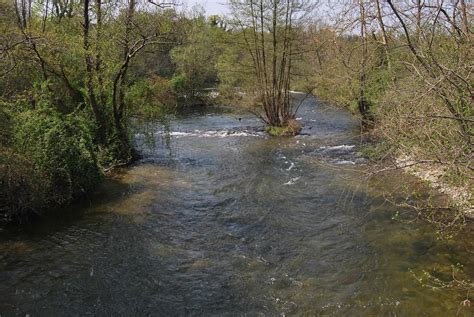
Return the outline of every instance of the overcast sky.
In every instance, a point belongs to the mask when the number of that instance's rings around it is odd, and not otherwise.
[[[188,11],[193,5],[198,4],[202,6],[205,10],[207,15],[212,15],[216,14],[221,15],[228,13],[228,9],[226,4],[228,0],[200,0],[202,1],[196,0],[181,0],[181,2],[187,7]]]

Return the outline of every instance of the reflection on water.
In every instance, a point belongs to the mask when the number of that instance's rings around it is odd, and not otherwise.
[[[0,232],[0,315],[6,315],[223,315],[251,315],[444,316],[455,315],[466,295],[462,292],[431,289],[420,284],[413,275],[427,271],[449,281],[452,264],[463,263],[466,276],[474,276],[472,231],[449,242],[438,240],[430,225],[419,222],[396,221],[392,218],[399,209],[385,202],[383,195],[412,180],[394,174],[369,182],[362,182],[360,171],[365,162],[358,153],[357,123],[347,113],[324,107],[312,99],[304,103],[300,116],[305,123],[304,136],[293,138],[270,138],[260,132],[259,122],[253,118],[224,111],[209,110],[181,115],[170,121],[167,135],[157,125],[154,134],[156,147],[145,147],[145,137],[137,134],[136,141],[143,151],[143,159],[133,167],[119,172],[105,184],[90,202],[61,210],[63,217],[48,220],[20,229],[9,228]],[[472,316],[473,308],[463,308],[459,316]]]

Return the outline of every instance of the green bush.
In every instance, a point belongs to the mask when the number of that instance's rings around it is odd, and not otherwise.
[[[0,223],[13,221],[22,222],[27,220],[34,214],[39,213],[41,209],[47,206],[44,198],[47,196],[45,187],[43,185],[43,179],[38,177],[34,167],[31,162],[11,149],[0,145]]]
[[[13,142],[15,151],[21,156],[27,159],[34,168],[34,174],[28,177],[42,179],[42,199],[46,205],[68,203],[93,189],[100,179],[101,174],[95,154],[93,140],[93,125],[85,118],[77,114],[64,115],[50,109],[42,109],[23,112],[17,116],[13,134]]]
[[[11,135],[11,124],[12,126],[11,118],[10,114],[6,111],[8,105],[7,104],[0,101],[0,144],[1,146],[5,146],[10,143]]]
[[[129,88],[126,95],[126,102],[129,106],[132,115],[136,115],[150,119],[161,118],[167,109],[174,107],[176,104],[176,97],[173,88],[173,83],[163,78],[156,76],[138,81]]]
[[[191,89],[192,91],[192,83],[191,81],[186,74],[180,74],[173,76],[173,77],[170,81],[171,85],[173,89],[177,94],[182,95],[188,93]]]

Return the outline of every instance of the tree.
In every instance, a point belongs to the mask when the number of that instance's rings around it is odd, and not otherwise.
[[[313,1],[303,0],[230,0],[234,27],[240,30],[244,46],[251,58],[251,65],[256,83],[256,92],[259,108],[255,112],[267,125],[278,127],[286,127],[294,120],[295,109],[290,99],[290,88],[292,77],[293,61],[296,54],[296,45],[301,27],[311,13],[315,5]]]
[[[170,2],[155,2],[142,0],[116,1],[90,0],[14,0],[0,0],[0,127],[0,182],[2,186],[0,204],[0,218],[21,218],[53,205],[67,203],[91,190],[100,176],[100,170],[130,162],[133,153],[129,123],[132,114],[152,112],[143,111],[144,104],[150,100],[155,104],[155,108],[167,106],[174,97],[167,80],[152,77],[153,74],[142,74],[140,79],[128,75],[135,59],[146,48],[169,42],[168,37],[171,21],[163,12]],[[145,89],[134,82],[151,83]]]
[[[186,24],[185,32],[182,45],[176,46],[170,53],[172,59],[176,66],[176,71],[173,80],[178,94],[185,95],[187,100],[197,98],[199,91],[209,85],[215,85],[217,81],[217,76],[216,65],[218,56],[221,54],[221,46],[217,41],[222,38],[224,30],[219,25],[219,19],[217,16],[207,19],[204,14],[195,8],[194,11],[199,12],[190,18],[184,18],[182,22]]]
[[[85,60],[87,77],[86,84],[88,100],[98,126],[98,144],[108,146],[112,144],[115,151],[113,155],[119,162],[127,162],[132,159],[133,151],[128,134],[127,109],[125,93],[128,83],[127,77],[129,69],[134,58],[148,46],[167,43],[166,34],[163,34],[159,23],[153,19],[157,17],[152,11],[156,8],[161,9],[172,5],[171,2],[162,3],[158,2],[134,0],[128,0],[123,8],[119,5],[119,16],[115,18],[109,23],[107,32],[112,33],[117,42],[108,44],[114,44],[122,54],[114,55],[115,63],[104,63],[102,58],[105,50],[103,41],[110,41],[103,36],[103,9],[101,0],[95,0],[95,6],[91,6],[90,0],[85,0],[83,5],[84,9],[83,35]],[[92,7],[94,10],[96,22],[94,27],[95,37],[91,37],[91,26],[90,19]],[[109,17],[114,15],[113,7],[109,8]],[[111,87],[107,93],[104,89],[107,84]],[[107,117],[111,117],[111,122],[107,121]],[[94,90],[99,89],[99,94]]]
[[[473,113],[472,98],[474,94],[472,90],[472,79],[470,82],[471,68],[467,61],[472,58],[471,35],[468,27],[467,32],[461,31],[455,20],[451,19],[443,4],[435,4],[417,5],[418,12],[425,7],[431,11],[433,16],[428,20],[432,25],[428,28],[420,30],[422,38],[426,40],[416,44],[412,39],[406,19],[402,15],[400,9],[396,7],[392,0],[388,0],[387,2],[396,18],[396,22],[401,28],[402,33],[410,52],[418,64],[411,63],[410,65],[431,90],[435,92],[451,115],[451,119],[457,122],[460,134],[465,140],[468,145],[472,145],[473,128],[470,119]],[[456,31],[449,33],[454,40],[456,54],[452,54],[452,58],[445,58],[441,54],[446,53],[433,45],[434,39],[444,40],[446,36],[442,30],[448,26]],[[463,18],[464,22],[464,13],[462,13]]]
[[[371,111],[371,105],[370,101],[366,98],[366,91],[368,64],[368,42],[366,14],[366,6],[363,0],[359,0],[359,13],[360,35],[362,50],[361,64],[359,78],[359,92],[358,105],[359,111],[362,117],[362,123],[364,127],[369,127],[373,125],[374,119],[373,115]]]

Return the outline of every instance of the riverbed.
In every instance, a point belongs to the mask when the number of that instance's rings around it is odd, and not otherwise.
[[[264,133],[260,122],[252,116],[222,108],[201,108],[172,115],[166,124],[148,123],[148,133],[136,132],[135,142],[143,158],[131,167],[119,171],[84,203],[54,212],[58,214],[21,228],[7,228],[0,230],[0,316],[39,316],[117,315],[132,316],[216,315],[407,316],[473,316],[473,308],[459,306],[469,296],[465,291],[433,288],[430,281],[419,282],[426,272],[448,283],[452,277],[452,266],[463,265],[459,278],[474,277],[474,246],[472,228],[449,240],[439,239],[434,225],[406,216],[410,211],[387,202],[406,199],[402,189],[417,181],[395,172],[368,181],[363,173],[368,163],[360,153],[361,145],[359,122],[345,111],[328,107],[311,96],[303,101],[297,118],[304,126],[302,135],[294,138],[271,138]]]

